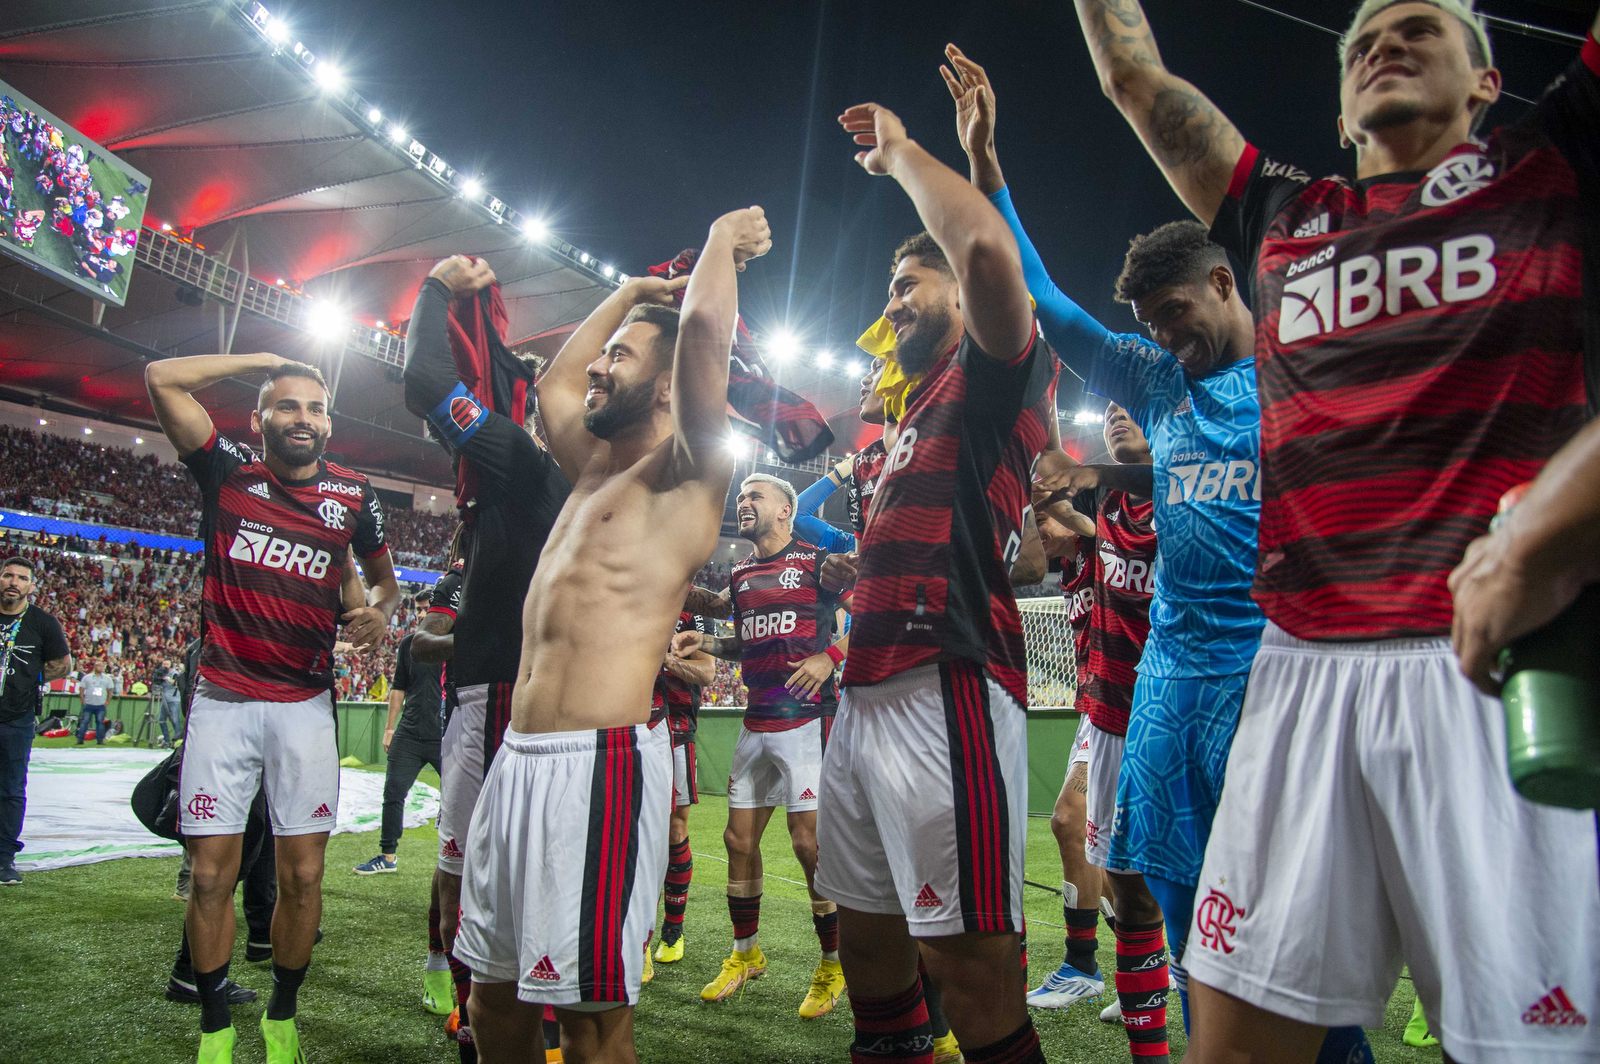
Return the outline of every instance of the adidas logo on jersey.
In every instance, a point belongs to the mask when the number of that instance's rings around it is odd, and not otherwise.
[[[311,818],[315,819],[322,818],[331,818],[333,815],[328,805],[325,803],[319,806],[316,811],[311,814]]]
[[[816,796],[813,790],[808,787],[802,791],[797,800],[802,801],[816,800]]]
[[[1372,254],[1358,255],[1334,267],[1338,244],[1330,244],[1316,254],[1289,266],[1285,282],[1279,314],[1278,342],[1285,344],[1365,324],[1382,314],[1399,315],[1410,305],[1423,308],[1475,300],[1487,294],[1496,284],[1495,241],[1483,233],[1445,240],[1438,249],[1424,245],[1387,249],[1382,259]],[[1431,283],[1438,274],[1437,293]]]
[[[442,844],[440,851],[441,857],[460,859],[463,855],[462,851],[453,837],[445,840]]]
[[[750,587],[748,580],[747,580],[740,584],[739,591],[741,592],[748,591]]]
[[[293,544],[283,538],[256,531],[247,530],[242,523],[233,540],[228,553],[230,559],[301,575],[313,580],[321,580],[327,573],[332,557],[327,550],[317,550],[302,544]]]
[[[546,954],[528,973],[528,978],[545,981],[559,981],[560,977],[554,968],[549,958]]]
[[[934,908],[943,906],[943,901],[933,890],[930,884],[924,883],[916,898],[914,905],[917,908]]]
[[[1329,234],[1331,230],[1331,218],[1329,212],[1324,212],[1294,230],[1292,235],[1296,238],[1302,238]]]
[[[264,482],[255,482],[248,486],[245,490],[249,493],[264,499],[271,499],[271,494],[268,485]]]
[[[1522,1021],[1526,1024],[1546,1026],[1586,1026],[1588,1021],[1586,1016],[1579,1012],[1562,987],[1558,985],[1543,996],[1522,1015]]]

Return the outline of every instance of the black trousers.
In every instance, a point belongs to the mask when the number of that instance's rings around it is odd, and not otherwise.
[[[244,884],[243,904],[248,930],[248,942],[263,945],[270,943],[271,922],[277,899],[275,841],[264,793],[259,793],[249,812],[242,843],[239,881]],[[182,982],[193,984],[195,977],[186,926],[171,974]]]
[[[431,765],[437,773],[441,770],[441,744],[437,741],[429,743],[397,735],[391,741],[387,756],[380,836],[380,851],[385,854],[395,853],[403,830],[403,814],[405,798],[424,765]]]

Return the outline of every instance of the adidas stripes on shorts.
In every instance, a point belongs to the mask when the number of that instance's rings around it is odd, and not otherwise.
[[[516,982],[519,1000],[581,1011],[630,1005],[637,1002],[644,960],[667,867],[671,774],[667,728],[632,727],[540,734],[507,733],[485,781],[466,854],[461,900],[462,917],[454,952],[480,982]]]
[[[782,731],[755,731],[742,726],[733,752],[728,790],[729,808],[769,808],[784,806],[790,813],[816,810],[823,755],[823,720],[819,717]]]
[[[274,833],[282,837],[331,831],[336,821],[339,787],[339,758],[332,695],[326,692],[306,701],[290,703],[224,700],[203,680],[193,695],[188,719],[179,783],[179,830],[188,837],[243,834],[250,807],[260,789],[266,791]]]
[[[698,803],[696,751],[694,740],[674,744],[671,749],[672,763],[672,800],[674,808],[684,807]]]
[[[1093,726],[1087,714],[1082,714],[1079,719],[1079,723],[1075,733],[1067,772],[1068,776],[1077,764],[1087,764],[1089,760],[1089,748],[1090,730]]]
[[[1408,967],[1431,1028],[1451,1057],[1466,1064],[1600,1061],[1600,883],[1595,814],[1536,804],[1517,795],[1508,779],[1503,704],[1480,693],[1463,677],[1446,638],[1333,643],[1300,641],[1269,622],[1253,666],[1198,887],[1185,962],[1192,978],[1277,1014],[1320,1025],[1380,1026],[1403,963]]]
[[[1028,777],[1025,711],[1009,693],[972,662],[956,661],[910,669],[876,685],[850,687],[844,691],[824,760],[818,822],[817,892],[840,905],[862,912],[905,915],[913,937],[935,937],[967,932],[1020,932],[1022,925],[1022,896]]]
[[[462,875],[463,861],[472,815],[485,779],[485,770],[502,740],[509,717],[513,683],[493,682],[457,688],[457,708],[452,712],[441,741],[440,810],[436,823],[439,842],[438,870],[458,877]]]

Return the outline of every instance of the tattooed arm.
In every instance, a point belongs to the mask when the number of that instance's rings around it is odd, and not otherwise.
[[[698,586],[692,586],[683,608],[684,612],[699,616],[721,619],[726,619],[732,616],[731,597],[727,588],[718,594]]]
[[[1138,0],[1074,0],[1104,94],[1113,101],[1133,127],[1185,205],[1205,224],[1211,225],[1225,197],[1235,166],[1247,145],[1237,129],[1196,87],[1166,71],[1149,25]]]

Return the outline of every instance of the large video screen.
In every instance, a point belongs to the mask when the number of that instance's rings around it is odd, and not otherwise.
[[[148,196],[149,178],[0,80],[0,251],[68,282],[97,299],[119,306],[124,304]]]

